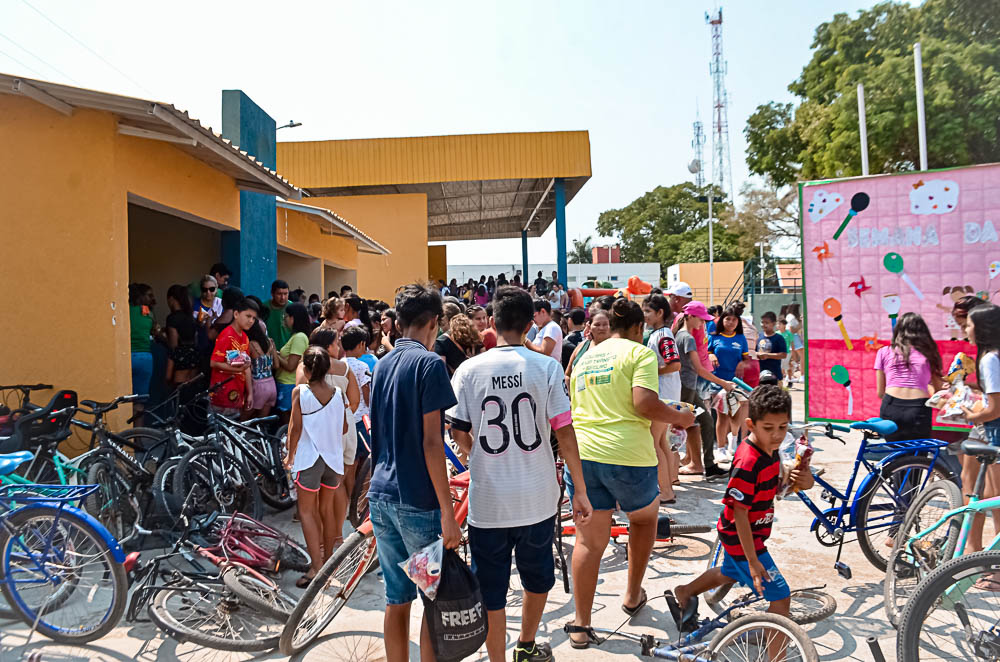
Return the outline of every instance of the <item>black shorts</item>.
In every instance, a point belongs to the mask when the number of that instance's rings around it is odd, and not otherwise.
[[[521,584],[527,592],[544,594],[550,590],[555,582],[553,544],[555,528],[555,515],[535,524],[504,528],[480,528],[468,525],[469,544],[472,560],[472,568],[478,579],[485,606],[488,611],[505,609],[510,580],[512,552],[517,567]]]

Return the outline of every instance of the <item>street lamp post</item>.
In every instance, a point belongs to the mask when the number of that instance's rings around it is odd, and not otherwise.
[[[714,297],[715,293],[714,288],[714,227],[713,202],[718,203],[724,201],[721,196],[702,195],[695,198],[699,202],[708,202],[708,208],[709,247],[709,287],[710,291],[709,302],[709,306],[714,305]]]
[[[759,265],[758,264],[760,279],[760,294],[764,294],[764,252],[765,242],[761,241],[763,242],[758,242],[754,245],[759,246],[760,250]]]

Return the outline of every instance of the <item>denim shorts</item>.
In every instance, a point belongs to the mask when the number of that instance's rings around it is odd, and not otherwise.
[[[384,582],[386,602],[393,605],[408,604],[417,598],[417,588],[398,564],[408,560],[409,556],[441,537],[440,510],[421,510],[407,505],[379,499],[369,500],[370,517],[377,544],[377,551]]]
[[[790,597],[790,588],[767,551],[758,554],[758,559],[771,578],[763,582],[763,598],[770,602],[779,601]],[[724,560],[720,569],[723,575],[744,585],[756,592],[749,569],[749,563],[745,560],[740,561],[733,558],[729,553],[725,552]]]
[[[294,384],[289,384],[277,383],[276,409],[280,411],[290,411],[292,406],[292,396],[295,386]]]
[[[986,422],[982,425],[985,433],[985,442],[992,446],[1000,446],[1000,419]]]
[[[149,395],[150,391],[150,385],[153,373],[153,356],[151,352],[131,352],[132,394],[145,395]]]
[[[614,510],[618,507],[626,513],[637,511],[647,506],[659,497],[657,466],[645,467],[637,467],[605,464],[587,460],[581,460],[582,470],[588,497],[594,510]],[[571,500],[574,493],[574,486],[567,466],[564,470],[564,482]]]
[[[554,557],[552,549],[554,536],[555,516],[534,524],[516,527],[494,528],[480,528],[469,525],[468,534],[473,569],[478,579],[485,606],[488,611],[497,611],[505,608],[511,573],[511,558],[512,552],[518,570],[520,583],[525,591],[541,594],[547,593],[555,583]]]

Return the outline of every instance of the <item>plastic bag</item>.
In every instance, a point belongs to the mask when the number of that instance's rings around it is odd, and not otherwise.
[[[488,630],[487,616],[478,581],[474,573],[454,550],[446,550],[444,557],[436,599],[423,598],[425,617],[436,658],[440,662],[456,662],[475,653],[485,642]]]
[[[419,590],[431,600],[436,598],[441,578],[444,553],[443,540],[439,539],[414,553],[405,561],[398,564]]]
[[[676,427],[672,425],[667,427],[666,439],[672,452],[678,452],[685,446],[687,438],[687,433],[684,428]]]
[[[783,498],[799,490],[793,488],[790,478],[790,472],[796,469],[808,471],[811,458],[814,451],[808,436],[803,436],[794,441],[792,448],[793,452],[792,459],[786,463],[787,449],[782,457],[782,480],[776,498]],[[790,435],[786,435],[786,438],[778,452],[785,448]]]

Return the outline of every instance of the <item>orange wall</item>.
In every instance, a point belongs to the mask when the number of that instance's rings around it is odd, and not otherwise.
[[[440,245],[427,246],[428,254],[428,278],[435,283],[440,280],[448,283],[447,272],[447,245]]]
[[[9,95],[0,95],[0,145],[4,145],[0,166],[3,238],[0,265],[0,281],[16,289],[27,288],[53,305],[40,307],[23,300],[0,315],[0,359],[4,383],[45,382],[79,391],[81,398],[104,400],[129,390],[131,382],[127,298],[127,227],[126,194],[115,182],[115,119],[107,113],[79,109],[69,118],[33,101]]]
[[[309,198],[309,205],[331,209],[387,248],[392,253],[386,256],[358,253],[357,264],[357,291],[364,297],[381,299],[390,303],[394,301],[396,289],[401,285],[418,280],[425,280],[428,274],[427,229],[427,197],[422,194],[316,197]]]

